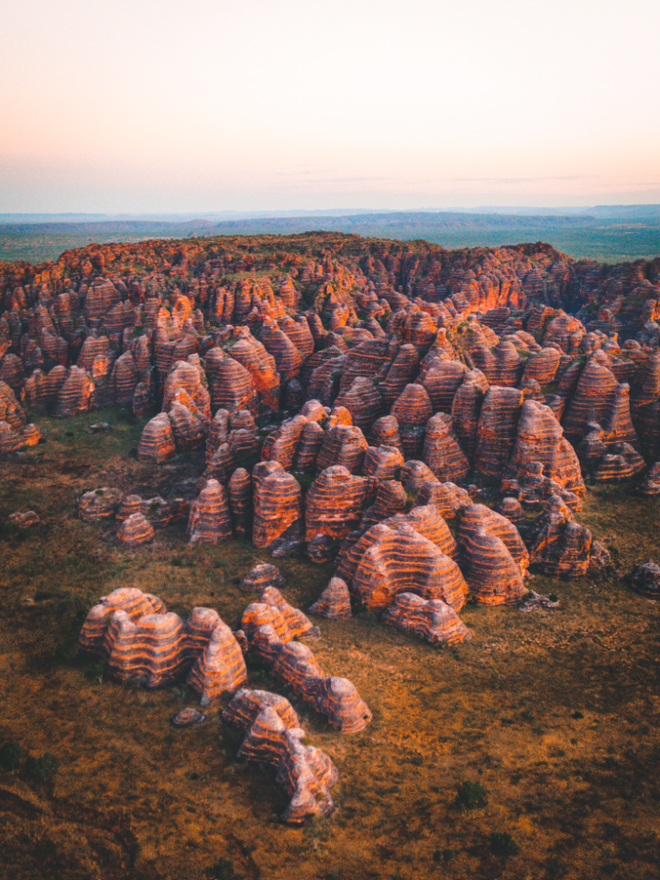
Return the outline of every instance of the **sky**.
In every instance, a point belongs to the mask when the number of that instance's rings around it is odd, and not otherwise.
[[[406,210],[493,205],[565,206],[660,203],[660,58],[655,39],[660,30],[660,4],[655,0],[552,0],[405,0],[246,0],[242,3],[219,0],[2,0],[0,7],[0,212],[193,212],[354,208]]]

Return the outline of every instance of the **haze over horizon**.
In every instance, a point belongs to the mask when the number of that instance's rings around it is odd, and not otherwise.
[[[66,0],[52,6],[36,0],[5,0],[0,15],[0,112],[4,121],[0,153],[0,213],[74,212],[140,214],[362,209],[417,210],[496,205],[552,207],[660,203],[660,118],[653,111],[660,74],[660,57],[644,48],[642,38],[660,27],[660,5],[631,0],[625,15],[613,0],[554,3],[551,11],[516,0],[495,4],[468,0],[458,10],[424,0],[407,3],[338,0],[331,8],[290,0],[275,4],[257,0],[249,6],[194,0],[184,17],[172,0],[94,4]]]

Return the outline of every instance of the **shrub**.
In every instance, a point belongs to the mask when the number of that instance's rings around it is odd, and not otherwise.
[[[232,859],[222,858],[218,862],[205,870],[205,874],[208,880],[242,880],[242,876],[235,873]]]
[[[23,756],[24,752],[21,746],[14,741],[8,741],[0,749],[0,766],[9,771],[14,772]]]
[[[478,782],[464,781],[458,788],[455,803],[460,809],[468,810],[485,807],[488,802],[488,794],[486,788]]]
[[[508,832],[495,832],[491,834],[490,843],[490,850],[496,855],[502,857],[508,857],[518,853],[518,847],[512,837]]]
[[[36,758],[30,755],[25,762],[24,771],[25,778],[32,782],[47,784],[52,783],[59,768],[59,763],[55,757],[47,751],[42,757]]]

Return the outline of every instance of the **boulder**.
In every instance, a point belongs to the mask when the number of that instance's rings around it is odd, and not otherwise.
[[[240,581],[239,588],[245,592],[250,592],[254,591],[263,592],[263,590],[270,586],[280,589],[285,586],[286,580],[279,569],[274,565],[267,563],[261,563],[256,566]]]
[[[86,522],[99,522],[110,519],[114,516],[123,498],[123,493],[117,488],[103,487],[82,494],[78,499],[78,512],[80,519]]]
[[[131,547],[138,546],[153,541],[155,536],[153,527],[147,518],[139,511],[128,516],[121,523],[117,533],[117,538],[121,543]]]
[[[636,565],[628,577],[630,586],[634,591],[648,598],[657,600],[660,599],[660,566],[650,560],[649,562]]]
[[[333,577],[318,599],[308,609],[310,613],[325,619],[336,620],[342,620],[349,619],[352,615],[350,595],[346,582],[338,577]]]
[[[540,523],[540,530],[534,546],[530,552],[530,561],[540,567],[544,574],[556,577],[560,576],[570,578],[579,577],[585,574],[588,568],[592,543],[592,535],[590,531],[577,523],[571,511],[558,495],[553,495],[546,501]]]
[[[453,645],[471,639],[472,635],[453,608],[440,599],[424,599],[413,593],[404,592],[397,595],[392,603],[386,608],[381,617],[382,622],[407,633],[412,633],[434,645]]]

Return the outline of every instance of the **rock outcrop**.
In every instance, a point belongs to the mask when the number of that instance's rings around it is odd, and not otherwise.
[[[315,747],[304,745],[305,732],[298,725],[298,720],[288,701],[269,692],[239,690],[223,714],[223,721],[245,732],[245,737],[238,754],[240,758],[273,765],[277,771],[276,779],[290,799],[290,803],[282,815],[282,819],[289,824],[299,825],[312,816],[328,816],[335,809],[330,790],[338,781],[338,772],[328,756]]]
[[[424,599],[413,593],[404,592],[397,595],[393,602],[384,611],[381,618],[383,622],[404,632],[413,634],[435,645],[449,645],[458,644],[471,638],[471,634],[454,609],[440,599]]]

